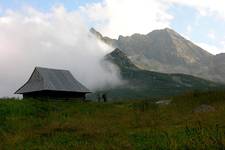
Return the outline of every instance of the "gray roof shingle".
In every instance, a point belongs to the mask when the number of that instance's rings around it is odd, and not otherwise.
[[[52,69],[48,68],[36,67],[33,72],[29,80],[19,89],[14,93],[16,94],[20,94],[38,91],[48,90],[52,91],[56,91],[75,92],[90,93],[90,92],[86,87],[76,80],[70,72],[71,71],[66,70]]]

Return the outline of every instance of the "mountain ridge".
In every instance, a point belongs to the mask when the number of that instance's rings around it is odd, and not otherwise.
[[[139,99],[151,97],[156,97],[171,96],[183,93],[189,91],[197,90],[201,91],[217,89],[222,87],[222,85],[203,79],[189,75],[183,74],[173,74],[161,73],[152,71],[144,70],[138,67],[130,61],[126,54],[118,48],[106,55],[104,59],[116,65],[120,70],[121,79],[126,82],[122,85],[107,89],[106,87],[101,93],[107,93],[108,97],[115,100],[118,99],[133,99],[137,98]]]
[[[218,62],[218,57],[208,52],[197,45],[186,39],[174,30],[167,28],[159,30],[155,30],[146,34],[140,34],[136,33],[129,36],[124,36],[120,35],[117,39],[111,39],[107,37],[102,36],[100,32],[97,34],[100,35],[102,41],[113,47],[118,48],[125,53],[132,62],[138,67],[145,70],[160,72],[165,73],[179,73],[192,75],[206,79],[218,82],[225,82],[225,73],[219,71],[215,72],[212,70],[218,70],[217,66]]]

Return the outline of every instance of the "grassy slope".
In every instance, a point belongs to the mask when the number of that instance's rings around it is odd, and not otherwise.
[[[101,103],[63,102],[46,102],[26,100],[18,101],[11,100],[5,101],[0,101],[0,149],[126,149],[203,149],[220,149],[225,148],[225,92],[209,92],[207,93],[188,93],[182,96],[174,97],[172,103],[168,105],[157,105],[148,101],[138,101],[110,103],[105,104]],[[200,113],[193,113],[193,109],[201,104],[209,104],[215,108],[216,112]]]

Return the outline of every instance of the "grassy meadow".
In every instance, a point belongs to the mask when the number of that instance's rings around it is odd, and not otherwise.
[[[80,150],[85,149],[97,149],[101,150],[110,149],[138,149],[142,150],[155,149],[173,149],[177,150],[188,149],[205,149],[225,149],[225,91],[212,92],[190,92],[179,96],[167,98],[171,100],[170,104],[155,104],[155,99],[137,100],[132,100],[124,102],[109,102],[105,103],[89,102],[75,102],[26,100],[7,100],[2,99],[0,102],[0,149],[24,150],[39,149],[43,150],[48,149],[76,149]],[[215,110],[207,111],[194,111],[203,104],[213,107]]]

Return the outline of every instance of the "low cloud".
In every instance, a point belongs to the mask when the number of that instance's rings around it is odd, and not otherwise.
[[[170,10],[172,6],[186,6],[191,7],[199,12],[200,16],[211,16],[216,17],[220,19],[225,20],[225,1],[223,0],[214,1],[210,0],[103,0],[99,2],[90,3],[85,6],[80,7],[81,11],[85,14],[92,23],[96,24],[96,28],[102,32],[103,34],[113,38],[117,38],[119,34],[126,36],[135,33],[139,33],[144,34],[148,33],[153,30],[172,26],[171,23],[174,18]]]
[[[87,4],[86,6],[81,7],[81,11],[88,16],[88,19],[92,20],[96,24],[96,28],[102,32],[103,34],[113,38],[117,38],[119,34],[120,35],[130,35],[134,33],[139,33],[144,34],[148,33],[153,30],[168,27],[170,27],[170,23],[173,18],[173,16],[168,13],[169,5],[161,0],[104,0],[100,2]]]
[[[114,86],[120,83],[119,70],[112,64],[109,65],[107,70],[101,65],[103,56],[113,49],[98,41],[89,33],[89,29],[85,24],[79,12],[75,11],[69,12],[65,10],[63,6],[58,6],[47,12],[42,12],[29,7],[25,8],[21,11],[6,11],[0,18],[0,93],[0,97],[7,96],[13,96],[13,92],[19,88],[29,77],[35,66],[58,68],[71,70],[72,74],[80,81],[90,89],[95,90],[110,85]]]

